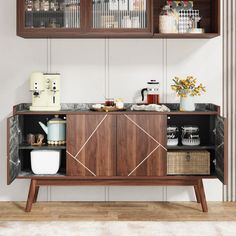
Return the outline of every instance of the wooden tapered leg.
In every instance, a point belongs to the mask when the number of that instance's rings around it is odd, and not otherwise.
[[[200,195],[198,190],[198,186],[195,185],[194,188],[196,199],[198,204],[199,202],[200,204]]]
[[[201,178],[198,182],[197,188],[198,188],[199,195],[200,199],[200,201],[202,208],[203,212],[208,212],[208,208],[206,200],[204,188],[203,183]]]
[[[38,202],[37,201],[38,194],[39,190],[39,186],[36,186],[36,188],[33,202],[34,203]]]
[[[35,197],[36,190],[37,180],[32,179],[30,185],[28,196],[27,202],[25,210],[26,212],[30,212],[32,207],[33,202]]]

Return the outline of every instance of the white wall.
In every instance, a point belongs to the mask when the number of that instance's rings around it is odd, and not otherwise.
[[[0,11],[0,128],[1,137],[0,146],[0,156],[1,160],[0,171],[0,201],[17,200],[26,200],[29,182],[24,180],[17,180],[10,186],[6,186],[6,120],[12,110],[13,105],[24,102],[30,102],[29,84],[28,77],[32,71],[44,71],[61,72],[62,76],[62,89],[61,94],[62,102],[101,102],[108,93],[113,97],[122,97],[127,102],[139,101],[139,90],[144,87],[147,81],[154,78],[161,82],[162,102],[179,102],[170,89],[171,80],[176,75],[182,76],[194,75],[207,86],[207,94],[196,99],[200,102],[211,102],[221,105],[222,99],[222,76],[221,37],[209,40],[175,40],[153,39],[117,39],[106,41],[102,39],[55,39],[51,40],[41,39],[23,39],[16,36],[15,12],[16,12],[15,0],[2,1]],[[46,187],[40,190],[39,200],[107,200],[166,200],[170,201],[177,200],[195,200],[192,188],[179,187],[71,187]],[[207,200],[222,200],[222,186],[218,180],[205,180]]]

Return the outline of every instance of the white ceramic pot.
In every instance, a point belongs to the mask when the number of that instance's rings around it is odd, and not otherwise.
[[[180,111],[195,111],[195,109],[194,96],[188,95],[185,97],[180,97]]]
[[[50,175],[55,174],[58,172],[60,166],[61,158],[61,154],[60,150],[34,150],[32,151],[31,152],[31,168],[33,173],[37,175],[42,175],[42,174],[46,175]]]
[[[160,16],[159,17],[159,27],[160,33],[178,33],[176,22],[176,20],[174,16],[172,15],[162,15]]]

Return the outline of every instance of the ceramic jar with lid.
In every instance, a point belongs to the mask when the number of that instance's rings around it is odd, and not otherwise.
[[[178,33],[178,15],[175,9],[174,11],[169,5],[165,5],[167,6],[164,6],[159,16],[159,27],[160,33]]]
[[[35,0],[33,4],[34,11],[40,11],[40,0]]]
[[[28,0],[26,1],[25,10],[30,12],[33,11],[33,0]]]
[[[194,126],[188,125],[189,126],[184,126],[180,129],[182,129],[182,145],[191,146],[199,146],[200,144],[200,139],[199,128],[198,126]]]
[[[59,5],[58,1],[54,0],[52,0],[50,3],[50,10],[53,11],[58,11],[59,9]]]
[[[177,146],[178,144],[178,136],[179,130],[177,126],[168,126],[167,129],[167,146]]]
[[[42,0],[41,3],[41,11],[49,11],[50,7],[49,2],[49,0]]]

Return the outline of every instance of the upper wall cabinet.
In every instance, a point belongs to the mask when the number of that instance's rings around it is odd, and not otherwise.
[[[183,1],[151,0],[17,0],[17,35],[26,38],[133,38],[131,37],[140,38],[212,38],[220,35],[220,0],[205,0]]]
[[[52,38],[63,37],[67,38],[74,37],[79,37],[85,29],[85,10],[84,1],[80,0],[17,0],[17,35],[27,38]]]

